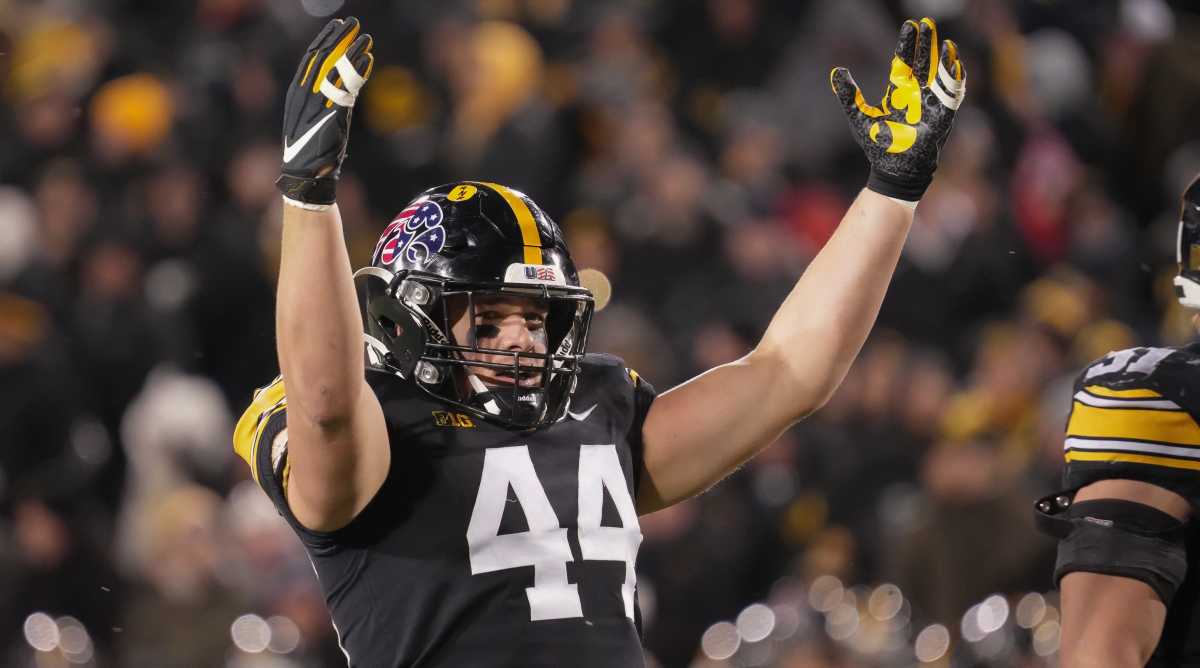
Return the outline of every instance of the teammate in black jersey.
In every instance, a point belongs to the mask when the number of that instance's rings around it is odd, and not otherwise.
[[[1084,370],[1078,379],[1065,442],[1065,490],[1038,501],[1037,511],[1042,528],[1060,539],[1055,575],[1061,589],[1062,607],[1061,665],[1065,667],[1200,667],[1200,534],[1192,520],[1200,499],[1200,343],[1181,348],[1137,348],[1110,353]],[[1174,283],[1183,306],[1200,310],[1200,178],[1185,192],[1179,227],[1179,273]]]
[[[334,201],[337,176],[345,154],[351,109],[372,68],[372,40],[351,19],[331,21],[310,45],[287,92],[281,188],[285,201],[276,324],[281,377],[258,393],[236,428],[235,449],[304,543],[324,592],[350,666],[416,666],[627,667],[644,665],[639,634],[635,561],[641,537],[637,516],[674,504],[709,487],[827,400],[842,379],[870,328],[964,91],[964,73],[952,43],[939,44],[932,20],[905,22],[882,105],[869,105],[845,69],[834,70],[830,81],[872,166],[869,183],[779,310],[754,352],[657,396],[653,388],[614,357],[585,353],[594,300],[580,282],[558,226],[525,195],[499,184],[467,180],[428,190],[410,203],[383,232],[370,265],[354,275],[364,296],[360,310]]]

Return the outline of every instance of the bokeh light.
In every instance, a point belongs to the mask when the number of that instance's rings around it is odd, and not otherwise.
[[[831,610],[842,601],[845,591],[842,582],[836,577],[829,575],[823,575],[814,579],[810,586],[809,593],[809,603],[814,610],[826,612]]]
[[[294,621],[284,616],[277,615],[266,619],[270,634],[270,639],[267,647],[270,652],[281,654],[287,654],[295,651],[301,642],[301,631]]]
[[[269,647],[271,640],[271,628],[263,618],[254,614],[243,614],[232,623],[230,631],[231,637],[236,647],[241,650],[248,653],[259,653],[264,651]]]
[[[59,629],[53,618],[42,612],[36,612],[26,618],[23,625],[24,636],[27,643],[36,650],[43,652],[50,652],[58,647],[60,640]]]
[[[877,587],[872,591],[868,600],[868,610],[872,617],[881,621],[887,621],[895,617],[902,610],[904,603],[904,597],[899,587],[893,584],[886,583]]]
[[[917,659],[923,663],[931,663],[937,661],[945,656],[950,646],[950,633],[944,625],[934,624],[924,628],[918,635],[914,647],[914,652]]]
[[[1052,621],[1046,621],[1038,625],[1033,634],[1033,647],[1036,654],[1043,657],[1050,656],[1056,653],[1059,648],[1061,629],[1059,622],[1051,620]]]
[[[758,642],[770,636],[776,626],[776,619],[774,611],[769,607],[760,603],[756,603],[749,606],[740,612],[736,620],[736,628],[743,639],[749,642]]]
[[[1008,602],[1003,596],[997,594],[988,597],[979,605],[978,613],[978,627],[987,635],[1000,629],[1008,620],[1010,608]]]
[[[741,638],[735,625],[729,622],[719,622],[709,627],[702,635],[700,645],[705,656],[714,660],[724,660],[734,656],[741,644]]]
[[[772,607],[775,619],[775,624],[772,633],[773,638],[779,640],[786,640],[792,637],[800,630],[801,624],[801,617],[796,608],[790,605],[777,605]]]
[[[1037,592],[1030,592],[1021,597],[1015,611],[1015,621],[1020,628],[1031,629],[1038,625],[1045,618],[1047,607],[1045,598]]]
[[[826,614],[826,631],[830,637],[836,640],[847,640],[859,630],[860,618],[857,608],[850,604],[840,603]]]

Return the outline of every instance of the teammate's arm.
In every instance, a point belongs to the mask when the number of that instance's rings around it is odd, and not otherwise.
[[[291,469],[287,491],[289,506],[302,524],[314,530],[330,530],[346,524],[364,507],[386,476],[390,455],[383,416],[378,400],[365,382],[361,320],[341,223],[334,199],[335,184],[346,149],[352,105],[372,66],[371,37],[358,35],[358,21],[353,19],[330,21],[309,47],[288,90],[285,112],[283,173],[277,183],[285,198],[281,262],[276,309],[277,349],[288,402],[288,453]]]
[[[1062,619],[1060,659],[1063,668],[1131,668],[1145,666],[1159,640],[1168,610],[1160,595],[1145,581],[1130,577],[1074,569],[1060,580]],[[1084,487],[1075,495],[1074,504],[1083,509],[1087,502],[1119,500],[1129,502],[1169,516],[1180,522],[1188,520],[1191,507],[1182,496],[1159,486],[1133,480],[1103,480]],[[1114,521],[1107,518],[1095,518],[1101,521]]]
[[[822,406],[838,387],[872,327],[910,227],[915,205],[932,179],[940,146],[944,143],[965,90],[965,76],[952,41],[939,45],[933,20],[905,21],[893,61],[889,86],[880,107],[868,105],[848,72],[841,67],[831,72],[831,83],[848,116],[853,133],[872,164],[868,185],[853,202],[831,239],[814,259],[773,318],[758,346],[744,358],[711,370],[659,396],[650,407],[643,429],[645,474],[639,486],[638,507],[643,514],[672,504],[706,489],[778,437],[785,428]]]

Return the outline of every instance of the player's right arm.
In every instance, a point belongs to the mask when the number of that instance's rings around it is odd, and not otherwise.
[[[358,20],[331,20],[308,48],[287,93],[284,124],[284,160],[278,185],[284,196],[283,232],[276,312],[277,348],[287,401],[287,455],[290,468],[286,490],[288,505],[298,521],[309,529],[325,531],[345,526],[364,507],[384,481],[390,460],[385,423],[377,398],[364,379],[361,319],[339,213],[334,202],[334,189],[348,139],[350,115],[356,96],[372,69],[371,42],[369,35],[358,36]]]
[[[1073,570],[1062,577],[1060,584],[1062,619],[1060,661],[1062,668],[1140,668],[1146,664],[1158,643],[1167,613],[1167,605],[1151,585],[1132,576],[1077,570]],[[1156,485],[1134,480],[1112,479],[1099,481],[1083,487],[1075,496],[1074,504],[1100,503],[1092,508],[1111,506],[1113,501],[1126,501],[1125,511],[1165,521],[1167,516],[1181,523],[1190,518],[1189,502],[1176,493]],[[1088,505],[1082,505],[1086,517]]]

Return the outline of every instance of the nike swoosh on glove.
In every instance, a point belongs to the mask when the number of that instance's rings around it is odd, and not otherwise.
[[[889,84],[879,106],[869,105],[847,68],[838,67],[831,70],[830,81],[834,92],[845,109],[854,138],[866,154],[871,166],[868,188],[883,195],[909,201],[918,201],[932,180],[940,150],[949,134],[955,115],[964,98],[966,76],[954,42],[946,39],[939,50],[936,23],[927,17],[918,22],[910,19],[902,25],[889,76]]]
[[[334,203],[336,184],[347,150],[352,110],[359,93],[369,77],[373,68],[372,39],[368,34],[359,35],[360,23],[355,17],[335,19],[328,22],[309,46],[287,91],[285,105],[283,132],[283,162],[276,186],[289,199],[318,207]]]

